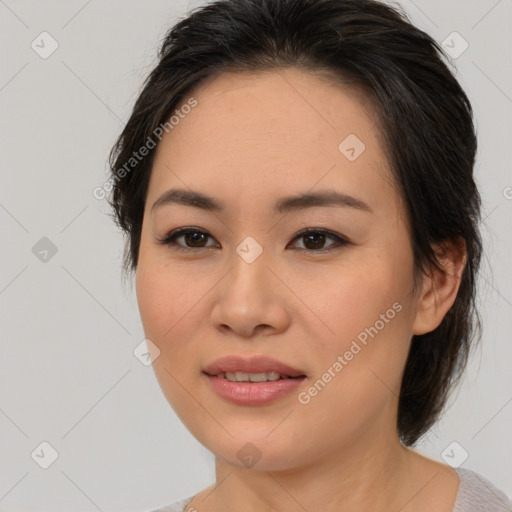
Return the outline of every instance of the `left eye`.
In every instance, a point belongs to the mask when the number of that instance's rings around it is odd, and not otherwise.
[[[350,243],[346,239],[334,233],[327,230],[321,229],[307,228],[297,234],[293,240],[302,239],[308,244],[313,245],[313,252],[325,251],[329,251],[341,246]],[[328,237],[335,242],[326,248],[319,248],[318,245],[323,245]],[[302,250],[310,250],[310,247],[303,248],[298,248]]]
[[[305,247],[299,247],[296,249],[312,252],[325,252],[350,243],[346,239],[330,231],[323,229],[307,228],[296,235],[292,241],[303,239]],[[209,238],[213,238],[205,231],[194,228],[181,228],[171,232],[165,239],[158,239],[158,243],[170,246],[175,249],[188,251],[198,249],[211,248],[212,246],[202,245]],[[321,247],[325,242],[329,238],[335,242],[326,248]],[[177,242],[180,237],[184,239],[186,245]]]

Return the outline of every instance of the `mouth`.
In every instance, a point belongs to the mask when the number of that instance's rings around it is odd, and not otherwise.
[[[304,378],[306,376],[304,375],[293,376],[281,374],[275,371],[268,372],[259,372],[255,373],[239,372],[219,372],[218,374],[210,376],[227,380],[231,382],[272,382],[280,380]]]
[[[218,360],[206,367],[203,372],[218,396],[234,404],[251,406],[268,404],[291,393],[308,377],[305,373],[289,365],[274,359],[263,357],[255,357],[248,359],[237,356],[229,356]]]

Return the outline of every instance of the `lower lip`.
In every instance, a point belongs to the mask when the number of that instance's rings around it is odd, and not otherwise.
[[[256,382],[232,382],[225,379],[205,374],[217,394],[226,400],[239,405],[262,405],[270,403],[288,394],[297,389],[305,379],[305,377],[282,379],[276,381]]]

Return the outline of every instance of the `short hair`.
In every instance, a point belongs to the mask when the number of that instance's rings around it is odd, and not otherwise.
[[[195,9],[173,26],[165,36],[158,53],[159,61],[146,79],[130,117],[110,153],[110,169],[114,183],[109,202],[114,212],[114,220],[127,236],[124,259],[124,271],[136,271],[144,209],[155,149],[138,161],[121,180],[117,172],[170,116],[191,89],[208,77],[221,72],[278,70],[291,67],[336,77],[340,86],[344,83],[363,91],[376,114],[379,134],[399,193],[405,202],[414,260],[414,282],[434,269],[443,270],[434,250],[436,245],[448,241],[463,240],[466,250],[466,262],[455,302],[436,329],[426,334],[413,336],[401,383],[396,426],[400,442],[411,447],[437,420],[445,406],[450,391],[459,380],[466,365],[471,345],[481,334],[480,318],[475,305],[477,272],[480,264],[482,245],[479,229],[481,199],[473,178],[473,172],[477,143],[470,101],[444,61],[445,55],[436,41],[411,23],[399,6],[394,7],[375,0],[218,0]]]

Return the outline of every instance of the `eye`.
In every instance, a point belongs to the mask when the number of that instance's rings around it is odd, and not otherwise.
[[[303,251],[314,252],[327,252],[335,249],[350,243],[347,239],[328,230],[317,228],[306,228],[297,234],[292,241],[303,239],[305,247],[301,247],[295,248]],[[189,228],[180,228],[172,232],[163,239],[157,239],[157,242],[162,245],[166,245],[178,250],[191,251],[195,249],[207,249],[213,247],[206,245],[208,238],[212,238],[209,233],[200,229],[188,227]],[[329,238],[335,242],[326,248],[322,247]],[[185,245],[176,241],[183,238]]]
[[[333,250],[349,243],[348,240],[328,230],[317,228],[307,228],[299,232],[293,240],[303,239],[305,248],[299,248],[299,250],[305,250],[309,252],[327,252]],[[323,245],[328,237],[335,242],[326,248],[318,247]]]
[[[180,228],[170,233],[168,236],[163,239],[157,239],[159,244],[171,246],[176,249],[181,250],[189,251],[189,250],[209,248],[210,246],[204,245],[204,243],[210,236],[207,232],[196,228]],[[185,245],[176,242],[180,237],[184,239],[185,243],[191,245]]]

